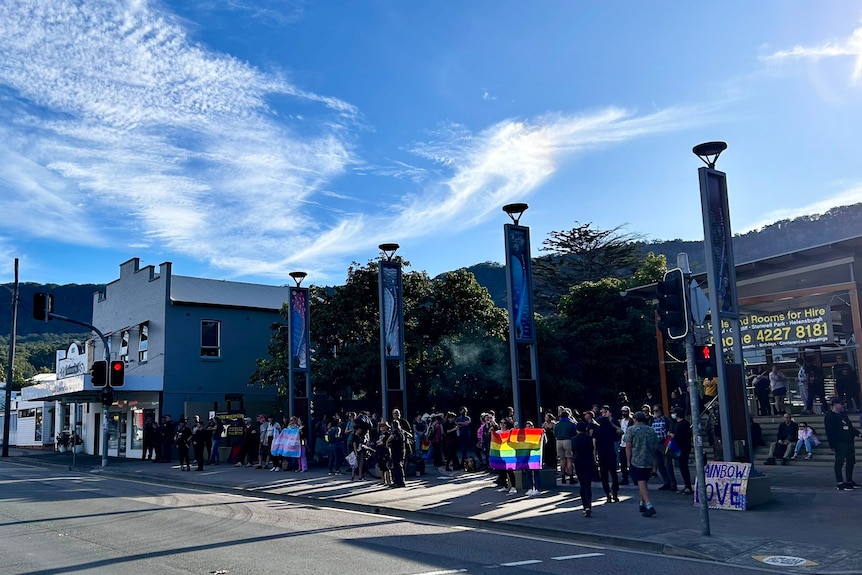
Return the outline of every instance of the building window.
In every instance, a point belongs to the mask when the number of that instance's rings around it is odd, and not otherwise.
[[[121,343],[120,346],[120,355],[119,359],[125,362],[129,361],[128,360],[129,346],[129,341],[130,333],[128,329],[121,331],[120,336]]]
[[[138,361],[141,363],[148,361],[148,323],[144,323],[140,325],[140,332],[138,352]]]
[[[216,320],[202,320],[201,325],[201,357],[220,357],[220,322]]]

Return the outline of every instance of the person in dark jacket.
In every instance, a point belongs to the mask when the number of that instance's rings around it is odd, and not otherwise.
[[[160,462],[170,463],[172,458],[172,450],[174,447],[174,441],[177,428],[176,424],[168,413],[163,416],[163,421],[160,429],[162,440],[161,454]]]
[[[751,376],[750,380],[754,388],[754,392],[757,399],[758,411],[758,415],[763,416],[770,416],[771,410],[769,398],[770,390],[769,378],[767,373],[761,371],[755,373]]]
[[[855,464],[855,449],[854,444],[855,438],[861,433],[853,425],[844,409],[844,403],[840,397],[833,397],[832,402],[832,409],[824,415],[825,430],[829,445],[835,455],[834,470],[838,491],[854,490],[859,485],[853,481],[853,471]],[[844,477],[841,476],[844,470]]]
[[[592,480],[597,472],[594,439],[589,433],[590,424],[582,421],[577,424],[577,432],[572,442],[572,447],[575,473],[579,483],[579,488],[583,509],[584,517],[591,517],[591,510],[592,490],[591,486]]]
[[[195,415],[191,435],[191,444],[197,466],[195,471],[204,471],[204,454],[206,447],[206,427],[203,423],[199,415]]]
[[[394,419],[391,423],[391,432],[386,444],[390,448],[392,471],[392,488],[406,487],[405,480],[405,464],[406,460],[405,443],[406,443],[404,435],[406,433],[401,424],[400,420]]]
[[[770,445],[769,451],[767,459],[764,463],[766,465],[775,465],[777,452],[781,455],[780,463],[784,466],[794,452],[798,434],[798,426],[789,413],[784,413],[782,424],[779,424],[776,435],[776,441]]]
[[[185,417],[181,417],[174,439],[174,441],[178,449],[181,471],[190,471],[190,441],[192,434],[192,432],[188,425]]]
[[[148,460],[159,461],[160,457],[161,438],[158,424],[152,418],[148,418],[143,429],[143,445],[142,460]]]
[[[600,415],[596,420],[598,427],[593,430],[593,434],[598,461],[600,478],[605,495],[608,502],[619,502],[619,481],[617,473],[617,447],[621,434],[621,430],[617,421],[611,415],[609,406],[606,405],[600,408]]]
[[[685,410],[678,408],[673,411],[672,416],[673,421],[671,435],[675,441],[680,451],[680,455],[677,459],[677,466],[683,479],[684,485],[683,494],[693,494],[693,490],[689,465],[689,459],[693,445],[693,436],[691,427],[689,423],[685,418]]]

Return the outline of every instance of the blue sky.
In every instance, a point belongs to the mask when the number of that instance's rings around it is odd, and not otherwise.
[[[695,144],[722,139],[730,145],[716,166],[728,174],[732,228],[737,234],[782,219],[862,201],[862,165],[858,143],[862,117],[862,7],[853,2],[764,1],[711,3],[442,1],[421,2],[241,0],[83,1],[0,2],[0,281],[11,281],[16,256],[22,282],[103,283],[116,279],[120,262],[138,256],[145,265],[173,261],[175,274],[275,284],[290,283],[289,271],[308,271],[307,285],[343,283],[349,263],[376,258],[380,242],[398,242],[400,255],[431,274],[503,258],[504,203],[527,202],[530,206],[520,223],[531,227],[534,256],[548,232],[590,222],[603,229],[620,226],[651,239],[702,239]]]

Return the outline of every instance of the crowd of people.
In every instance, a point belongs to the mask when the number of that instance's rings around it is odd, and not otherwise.
[[[184,416],[175,424],[167,414],[160,423],[147,421],[144,430],[144,459],[170,462],[175,451],[178,455],[181,470],[203,470],[205,464],[221,465],[220,450],[229,426],[236,429],[229,462],[238,467],[305,472],[310,462],[328,466],[329,476],[350,473],[351,482],[379,479],[381,486],[405,487],[408,476],[423,473],[426,465],[445,471],[483,471],[492,476],[498,491],[513,495],[519,492],[514,469],[493,469],[491,451],[493,433],[535,426],[533,421],[515,422],[513,409],[486,410],[474,421],[465,406],[456,411],[429,410],[408,421],[396,408],[388,421],[373,412],[351,412],[314,416],[308,427],[300,417],[284,417],[280,423],[272,414],[226,422],[217,416],[205,422],[196,414],[190,423]],[[661,402],[648,393],[639,409],[621,392],[616,406],[594,405],[582,412],[562,405],[542,416],[542,468],[554,470],[556,481],[578,485],[585,518],[592,516],[593,484],[600,484],[606,503],[619,503],[620,487],[633,484],[638,487],[640,512],[647,518],[657,514],[646,485],[652,477],[662,480],[658,490],[693,494],[692,479],[689,465],[694,444],[688,401],[684,388],[672,392],[670,416],[666,416]],[[824,420],[827,441],[836,454],[835,471],[839,489],[853,490],[854,440],[858,434],[844,410],[844,400],[835,396]],[[786,462],[801,457],[811,459],[820,438],[806,422],[797,424],[789,413],[785,413],[765,463]],[[542,475],[531,469],[523,474],[527,496],[540,494]],[[282,433],[299,439],[290,457],[275,447]]]

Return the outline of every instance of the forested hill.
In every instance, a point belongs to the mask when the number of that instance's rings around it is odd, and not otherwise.
[[[734,236],[734,248],[735,260],[738,264],[862,235],[862,203],[849,206],[836,207],[823,214],[806,216],[778,221],[763,228]],[[677,253],[684,252],[688,254],[692,271],[696,273],[705,271],[705,256],[703,241],[688,241],[677,239],[661,241],[642,241],[637,244],[643,257],[650,252],[666,256],[669,266],[675,266]],[[478,282],[488,289],[495,302],[503,308],[506,304],[506,285],[503,265],[493,262],[486,262],[467,268],[476,275]],[[628,230],[636,234],[638,230]],[[534,252],[539,245],[534,245]],[[535,289],[541,289],[538,284]]]
[[[47,322],[33,320],[33,297],[36,292],[47,292],[53,294],[55,313],[73,319],[89,323],[92,319],[92,310],[93,294],[98,291],[105,291],[105,285],[89,284],[71,284],[65,285],[26,283],[20,283],[19,288],[19,303],[17,319],[17,331],[18,335],[40,334],[86,333],[88,329],[68,322],[54,320]],[[0,337],[11,334],[11,292],[14,284],[4,284],[7,289],[0,290]]]
[[[862,234],[862,203],[854,205],[834,208],[823,214],[778,221],[758,230],[734,236],[735,260],[739,263],[763,258],[852,237]],[[94,292],[104,291],[105,286],[98,284],[47,285],[23,282],[20,286],[20,303],[18,317],[18,334],[79,333],[85,330],[76,325],[61,321],[41,322],[35,321],[32,314],[33,294],[42,291],[54,293],[54,312],[75,319],[90,322],[92,315],[92,300]],[[667,241],[637,242],[642,255],[652,252],[665,255],[670,265],[674,266],[678,252],[688,252],[693,271],[705,271],[703,241],[665,240]],[[470,267],[480,284],[487,288],[497,305],[505,308],[506,290],[504,267],[499,263],[485,262]],[[0,337],[11,332],[11,298],[0,295]],[[5,284],[9,291],[0,290],[8,296],[13,284]],[[543,239],[533,238],[539,245]],[[636,234],[638,230],[628,230]]]

